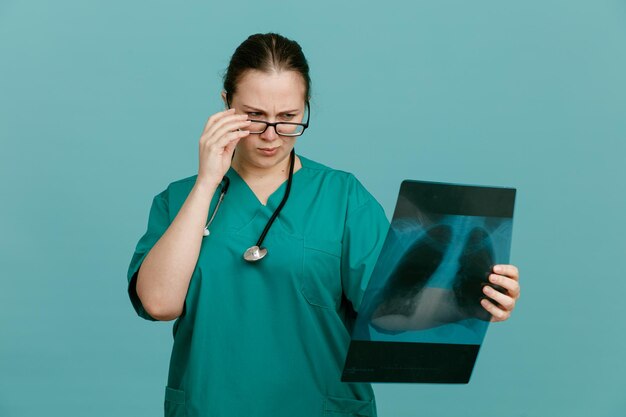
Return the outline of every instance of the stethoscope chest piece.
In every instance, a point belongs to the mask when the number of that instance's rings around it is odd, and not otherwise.
[[[260,247],[255,245],[246,250],[243,256],[246,261],[253,262],[257,261],[261,259],[266,256],[267,252],[267,248],[258,248]]]

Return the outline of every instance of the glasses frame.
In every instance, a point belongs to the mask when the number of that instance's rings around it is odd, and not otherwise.
[[[276,133],[281,136],[290,137],[294,137],[301,136],[309,126],[310,114],[310,107],[309,100],[305,100],[305,104],[307,112],[307,119],[305,123],[287,122],[271,122],[260,120],[252,119],[248,119],[252,122],[259,123],[264,123],[265,127],[262,131],[258,132],[249,132],[252,134],[261,134],[265,132],[269,126],[273,126]],[[303,127],[302,131],[298,133],[279,133],[277,129],[277,125],[297,125]],[[227,94],[227,101],[228,107],[230,110],[230,101]]]

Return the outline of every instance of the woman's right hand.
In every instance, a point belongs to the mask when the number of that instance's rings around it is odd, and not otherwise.
[[[237,130],[247,127],[250,122],[247,118],[248,114],[235,114],[235,109],[230,109],[213,114],[209,117],[199,141],[199,165],[197,181],[203,182],[217,186],[230,167],[233,153],[240,139],[248,135],[250,131],[244,130]]]

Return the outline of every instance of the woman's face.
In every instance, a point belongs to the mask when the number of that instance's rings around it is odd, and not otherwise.
[[[248,114],[249,119],[273,122],[283,121],[302,123],[305,109],[305,81],[297,71],[282,71],[278,73],[267,73],[256,70],[247,70],[237,84],[236,92],[231,99],[231,108],[235,108],[237,114]],[[276,132],[275,127],[270,126],[261,134],[251,134],[241,139],[237,146],[235,156],[238,161],[257,168],[270,168],[283,163],[290,153],[295,144],[296,137],[281,136]]]

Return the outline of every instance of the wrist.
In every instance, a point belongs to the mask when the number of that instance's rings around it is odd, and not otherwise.
[[[194,187],[197,188],[208,191],[213,192],[217,189],[221,181],[221,179],[217,181],[213,179],[197,177],[195,183]]]

